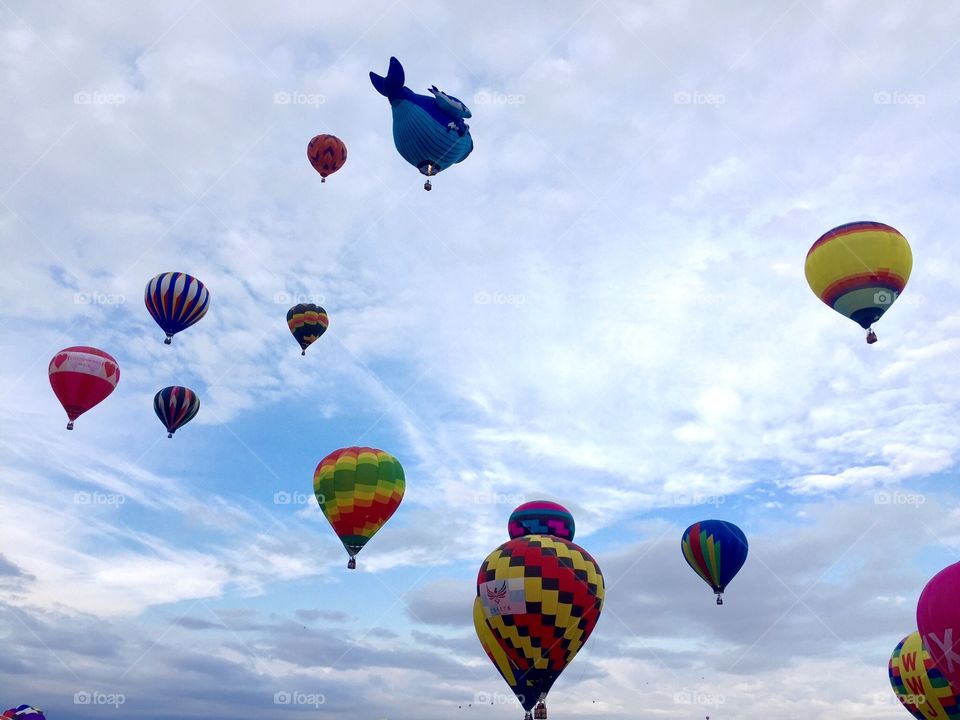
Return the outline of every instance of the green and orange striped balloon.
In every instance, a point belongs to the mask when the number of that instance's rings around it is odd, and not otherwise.
[[[385,451],[366,447],[349,447],[334,451],[319,462],[314,475],[314,489],[319,505],[350,556],[348,568],[355,569],[355,556],[396,511],[404,495],[405,478],[402,466],[397,459]]]

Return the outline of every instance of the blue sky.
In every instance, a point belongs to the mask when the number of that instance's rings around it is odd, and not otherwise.
[[[506,536],[507,515],[525,499],[557,499],[575,512],[578,542],[598,560],[609,590],[597,631],[549,695],[551,717],[902,718],[885,674],[890,651],[915,625],[915,603],[926,580],[958,556],[958,297],[955,201],[958,181],[958,7],[934,1],[920,13],[888,0],[642,4],[624,1],[454,4],[410,0],[241,6],[212,0],[77,6],[0,1],[0,80],[5,100],[0,132],[0,343],[2,347],[0,585],[0,701],[38,704],[50,718],[509,718],[522,712],[478,645],[470,622],[477,567]],[[907,290],[877,326],[878,344],[814,298],[802,274],[806,250],[826,229],[861,218],[889,223],[910,239],[915,263]],[[355,443],[386,449],[401,460],[409,483],[400,510],[347,572],[345,554],[312,498],[312,471],[329,451]],[[474,154],[434,179],[432,193],[393,148],[388,103],[370,86],[368,71],[384,74],[392,54],[404,64],[408,86],[421,93],[434,83],[470,106]],[[69,431],[44,371],[54,352],[77,343],[101,347],[118,359],[122,376],[116,392]],[[688,523],[711,517],[733,520],[750,536],[751,553],[722,610],[682,559],[678,541]],[[211,290],[209,315],[167,346],[140,299],[147,280],[168,269],[190,272]],[[198,417],[169,441],[151,409],[152,395],[167,384],[187,384],[202,397]],[[320,302],[331,315],[328,333],[302,357],[283,320],[295,300]],[[348,163],[323,186],[304,156],[308,139],[326,131],[348,144]]]

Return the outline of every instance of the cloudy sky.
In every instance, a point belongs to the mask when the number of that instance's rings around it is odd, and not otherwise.
[[[506,535],[506,519],[516,503],[539,498],[558,500],[575,512],[578,542],[595,556],[607,581],[607,602],[594,635],[550,693],[551,718],[906,718],[888,686],[885,663],[898,640],[915,629],[915,603],[926,580],[960,552],[960,493],[957,489],[960,324],[956,203],[960,174],[960,6],[941,0],[910,7],[894,0],[452,3],[405,0],[245,3],[211,0],[87,4],[0,0],[0,258],[6,271],[0,287],[0,504],[0,705],[36,704],[51,718],[356,718],[361,719],[520,718],[523,712],[478,645],[470,620],[477,568]],[[910,239],[915,260],[910,284],[868,347],[860,328],[821,305],[804,282],[803,257],[814,240],[833,226],[864,218],[889,223]],[[346,572],[344,553],[312,497],[313,468],[330,450],[356,444],[383,448],[400,458],[409,482],[401,509]],[[436,178],[432,193],[393,148],[389,105],[370,85],[368,71],[384,74],[391,54],[404,62],[408,86],[422,93],[433,83],[467,102],[476,151]],[[116,356],[123,372],[117,391],[69,431],[45,374],[52,354],[69,345],[94,345]],[[721,607],[682,559],[678,539],[688,523],[712,517],[735,521],[750,537],[750,557]],[[212,293],[209,315],[167,347],[140,299],[148,278],[172,269],[197,275]],[[199,416],[170,441],[152,412],[152,395],[170,383],[191,386],[203,399]],[[320,302],[330,313],[330,330],[303,358],[287,330],[284,312],[297,300]],[[324,185],[306,161],[305,143],[316,133],[336,133],[350,149],[347,164]]]

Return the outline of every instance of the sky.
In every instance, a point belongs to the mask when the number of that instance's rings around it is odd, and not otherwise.
[[[549,694],[550,718],[907,718],[887,682],[887,660],[898,641],[916,629],[915,604],[926,581],[960,552],[960,493],[957,489],[960,325],[956,201],[960,177],[960,5],[936,0],[912,7],[891,0],[455,3],[408,0],[238,3],[216,0],[85,4],[0,0],[0,263],[0,463],[0,704],[41,706],[49,719],[351,718],[377,720],[522,718],[522,710],[479,646],[470,619],[478,567],[505,540],[509,512],[524,500],[554,499],[574,512],[578,543],[595,557],[605,577],[606,601],[595,632]],[[827,229],[858,219],[889,223],[911,242],[915,265],[908,285],[867,346],[860,328],[821,304],[804,281],[807,248]],[[383,448],[402,462],[408,483],[401,508],[346,571],[346,554],[313,499],[312,472],[327,453],[352,444]],[[393,147],[389,103],[372,88],[367,73],[385,74],[391,55],[403,62],[408,87],[423,94],[433,84],[468,104],[474,153],[434,178],[432,192]],[[44,370],[57,350],[87,344],[110,352],[122,368],[118,389],[68,431]],[[687,524],[712,517],[733,521],[749,536],[750,554],[721,607],[681,557],[680,538]],[[149,278],[172,269],[200,277],[212,295],[208,315],[167,346],[140,299]],[[170,440],[152,411],[152,395],[167,384],[189,385],[201,398],[200,414]],[[331,327],[302,358],[284,316],[297,301],[323,304]],[[348,162],[323,185],[305,158],[308,140],[332,132],[348,145]]]

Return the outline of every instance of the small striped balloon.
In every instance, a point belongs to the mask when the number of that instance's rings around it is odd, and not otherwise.
[[[169,386],[156,393],[154,400],[154,409],[157,416],[164,425],[168,432],[168,438],[172,438],[175,431],[190,421],[197,415],[200,404],[199,397],[191,389],[180,386]]]
[[[177,272],[166,272],[158,275],[149,281],[145,290],[145,305],[155,321],[166,334],[165,344],[171,344],[173,335],[189,327],[199,321],[207,313],[209,302],[209,294],[203,283],[189,274]]]

